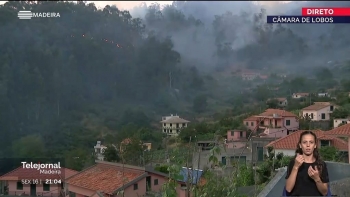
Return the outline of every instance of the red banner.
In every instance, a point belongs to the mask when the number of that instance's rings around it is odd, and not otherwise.
[[[350,16],[350,8],[328,8],[322,7],[324,8],[302,8],[302,16]]]

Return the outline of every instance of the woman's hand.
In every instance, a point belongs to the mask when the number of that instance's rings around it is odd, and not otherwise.
[[[304,163],[304,159],[303,155],[297,154],[296,158],[295,159],[294,167],[298,168]]]
[[[318,181],[320,180],[320,176],[319,171],[316,165],[314,169],[311,165],[308,170],[308,174],[313,180]]]

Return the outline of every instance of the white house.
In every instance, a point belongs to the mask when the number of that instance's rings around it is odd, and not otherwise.
[[[338,106],[336,106],[329,102],[315,102],[314,104],[304,108],[301,110],[303,118],[304,117],[308,117],[312,120],[310,121],[325,121],[330,120],[330,114],[333,113],[334,109]]]
[[[318,93],[318,97],[328,97],[331,96],[327,93]]]
[[[97,143],[94,147],[94,151],[96,156],[97,156],[97,159],[103,161],[104,159],[103,152],[104,154],[105,149],[107,149],[107,147],[101,144],[101,141],[97,141]]]
[[[334,128],[340,127],[338,126],[341,124],[349,124],[350,122],[350,117],[346,118],[344,118],[340,119],[342,118],[338,119],[334,119],[333,124]]]
[[[180,133],[181,129],[185,128],[189,125],[188,124],[190,121],[183,119],[176,115],[175,116],[171,114],[172,115],[168,116],[162,117],[162,121],[159,122],[162,124],[162,132],[170,136],[176,136]]]
[[[293,93],[292,97],[293,99],[297,99],[304,98],[309,96],[309,93]]]
[[[278,102],[278,106],[282,107],[286,107],[288,105],[288,101],[287,98],[275,98]]]

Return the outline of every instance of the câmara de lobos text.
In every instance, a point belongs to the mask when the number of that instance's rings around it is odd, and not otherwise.
[[[333,23],[333,17],[286,17],[280,16],[278,17],[273,17],[272,20],[273,23]]]

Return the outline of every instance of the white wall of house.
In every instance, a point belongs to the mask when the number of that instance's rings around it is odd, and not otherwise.
[[[318,110],[304,110],[302,111],[303,115],[303,117],[309,116],[313,122],[314,121],[330,120],[330,115],[333,111],[330,110],[330,106],[326,106],[322,109]],[[324,115],[324,116],[322,115],[323,113]],[[311,115],[312,114],[314,115]]]
[[[163,133],[165,133],[169,135],[172,135],[177,136],[180,132],[180,130],[187,127],[188,125],[188,123],[162,123],[162,129]]]
[[[278,105],[283,107],[288,105],[288,101],[286,100],[282,101],[278,101]]]
[[[295,94],[294,94],[293,93],[292,98],[297,99],[303,98],[308,96],[305,95]]]
[[[333,125],[335,129],[336,128],[340,126],[339,125],[343,123],[347,124],[350,123],[350,118],[346,118],[344,119],[334,119]]]
[[[275,149],[275,154],[277,155],[279,153],[283,153],[284,156],[295,156],[295,149],[291,150],[287,149]]]

